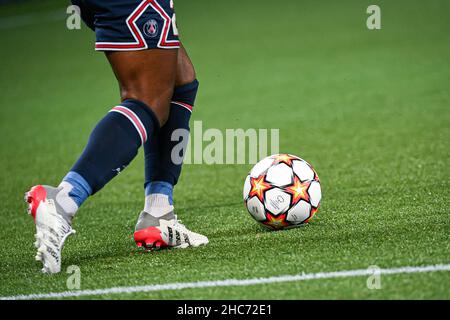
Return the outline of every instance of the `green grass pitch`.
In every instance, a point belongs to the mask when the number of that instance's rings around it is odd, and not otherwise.
[[[40,274],[40,263],[34,261],[34,224],[26,213],[22,194],[35,184],[58,184],[82,150],[92,127],[119,100],[116,82],[104,55],[93,51],[94,34],[84,26],[78,31],[67,31],[64,20],[65,6],[59,1],[27,2],[0,8],[0,126],[2,178],[0,188],[0,296],[68,291],[66,267],[77,264],[81,270],[81,289],[90,289],[212,280],[240,279],[359,269],[373,265],[389,268],[450,263],[450,148],[449,57],[450,1],[440,1],[222,1],[177,1],[177,19],[183,40],[196,67],[201,86],[192,120],[202,120],[205,128],[280,128],[280,151],[298,155],[312,163],[321,178],[323,199],[319,213],[309,225],[294,230],[270,232],[257,225],[248,214],[241,200],[243,181],[251,165],[186,165],[175,193],[175,204],[179,216],[188,227],[209,236],[210,244],[198,249],[169,250],[145,254],[139,253],[132,239],[135,220],[143,205],[143,158],[142,151],[129,167],[81,208],[74,222],[77,234],[69,239],[63,251],[63,273],[51,276]],[[201,288],[85,297],[123,299],[391,299],[450,298],[450,276],[448,272],[388,275],[381,277],[382,289],[368,290],[365,277],[329,279],[235,287]],[[381,7],[381,30],[368,30],[366,8],[373,2]],[[60,8],[62,19],[54,14]]]

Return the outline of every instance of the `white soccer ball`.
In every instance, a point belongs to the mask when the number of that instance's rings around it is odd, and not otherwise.
[[[304,160],[296,156],[288,154],[276,154],[265,158],[258,162],[251,170],[245,179],[243,191],[243,197],[248,211],[255,220],[265,226],[271,229],[282,229],[295,227],[309,222],[317,212],[320,205],[321,197],[321,189],[319,177],[311,165]]]

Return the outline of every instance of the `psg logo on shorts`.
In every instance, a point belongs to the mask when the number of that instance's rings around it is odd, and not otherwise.
[[[143,29],[144,34],[148,37],[153,38],[157,36],[158,32],[158,24],[156,20],[152,19],[151,19],[144,24]]]

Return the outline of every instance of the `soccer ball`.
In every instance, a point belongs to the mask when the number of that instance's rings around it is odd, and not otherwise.
[[[307,223],[316,213],[319,207],[321,198],[321,189],[319,177],[310,164],[304,160],[296,156],[288,154],[276,154],[265,158],[258,162],[251,170],[245,180],[243,191],[243,197],[248,211],[255,220],[268,228],[276,230],[291,228]]]

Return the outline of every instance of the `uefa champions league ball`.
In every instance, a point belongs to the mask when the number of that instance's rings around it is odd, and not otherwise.
[[[296,156],[288,154],[276,154],[263,159],[256,164],[254,166],[246,177],[243,190],[243,197],[248,211],[255,220],[266,227],[274,230],[291,228],[308,223],[313,216],[317,213],[321,199],[321,189],[319,177],[311,165],[304,160]]]

